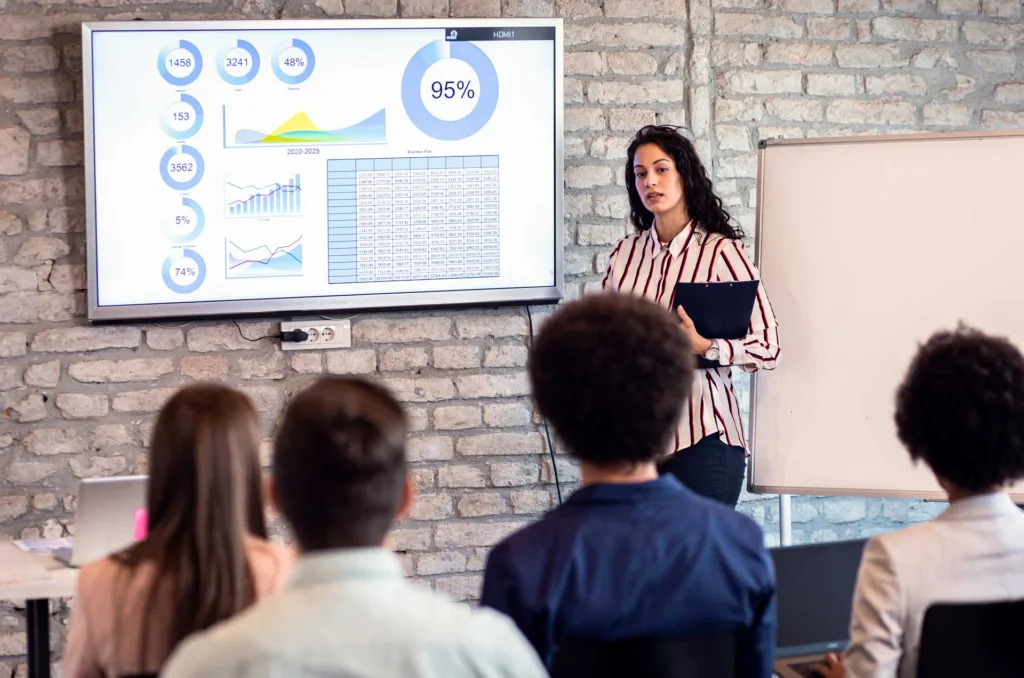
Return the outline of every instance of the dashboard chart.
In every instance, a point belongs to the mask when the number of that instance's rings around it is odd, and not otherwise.
[[[84,24],[87,132],[93,152],[86,166],[93,190],[89,196],[89,312],[94,320],[324,309],[559,299],[561,289],[561,25],[559,20],[477,20],[473,25],[447,20],[125,23]]]

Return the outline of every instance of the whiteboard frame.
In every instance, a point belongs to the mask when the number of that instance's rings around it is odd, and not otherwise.
[[[760,140],[758,144],[755,220],[755,265],[760,272],[763,204],[764,166],[766,149],[775,146],[878,143],[930,140],[976,140],[996,138],[1015,138],[1024,137],[1024,130],[991,130],[936,133],[869,135],[850,137],[800,138],[789,139],[779,138]],[[755,373],[751,378],[749,412],[749,448],[748,491],[757,494],[803,495],[820,496],[851,496],[875,498],[898,498],[921,499],[928,501],[947,501],[947,496],[942,491],[926,492],[907,491],[851,490],[844,489],[840,495],[834,489],[817,487],[792,487],[755,484],[755,473],[757,434],[756,430],[757,386],[760,373]],[[1024,504],[1024,493],[1010,493],[1017,504]]]

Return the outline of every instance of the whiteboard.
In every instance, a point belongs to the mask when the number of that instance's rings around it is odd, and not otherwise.
[[[758,375],[752,387],[750,483],[753,491],[799,494],[945,498],[925,464],[914,465],[898,440],[894,421],[895,393],[919,344],[939,329],[954,329],[960,321],[1024,347],[1024,173],[1024,131],[892,136],[762,142],[759,152],[757,258],[764,283],[779,321],[782,355],[778,369]]]

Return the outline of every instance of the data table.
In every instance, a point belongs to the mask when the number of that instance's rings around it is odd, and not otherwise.
[[[346,159],[328,160],[328,210],[329,282],[333,284],[406,280],[498,277],[500,272],[499,159],[497,155],[407,158]]]

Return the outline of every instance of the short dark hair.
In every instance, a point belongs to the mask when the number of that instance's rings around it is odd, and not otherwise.
[[[402,408],[385,389],[360,379],[342,378],[322,378],[296,396],[288,407],[276,438],[273,466],[278,506],[304,551],[357,547],[380,546],[402,504],[406,476],[405,444],[408,423]]]
[[[895,419],[900,439],[914,460],[923,459],[936,474],[965,490],[977,491],[1024,477],[1024,357],[1008,340],[988,336],[976,330],[962,327],[956,331],[936,333],[919,350],[898,390]]]
[[[600,293],[561,306],[544,324],[530,351],[528,368],[533,395],[540,413],[550,421],[575,458],[597,465],[609,466],[653,460],[666,452],[692,387],[694,360],[688,338],[669,312],[636,296]]]

